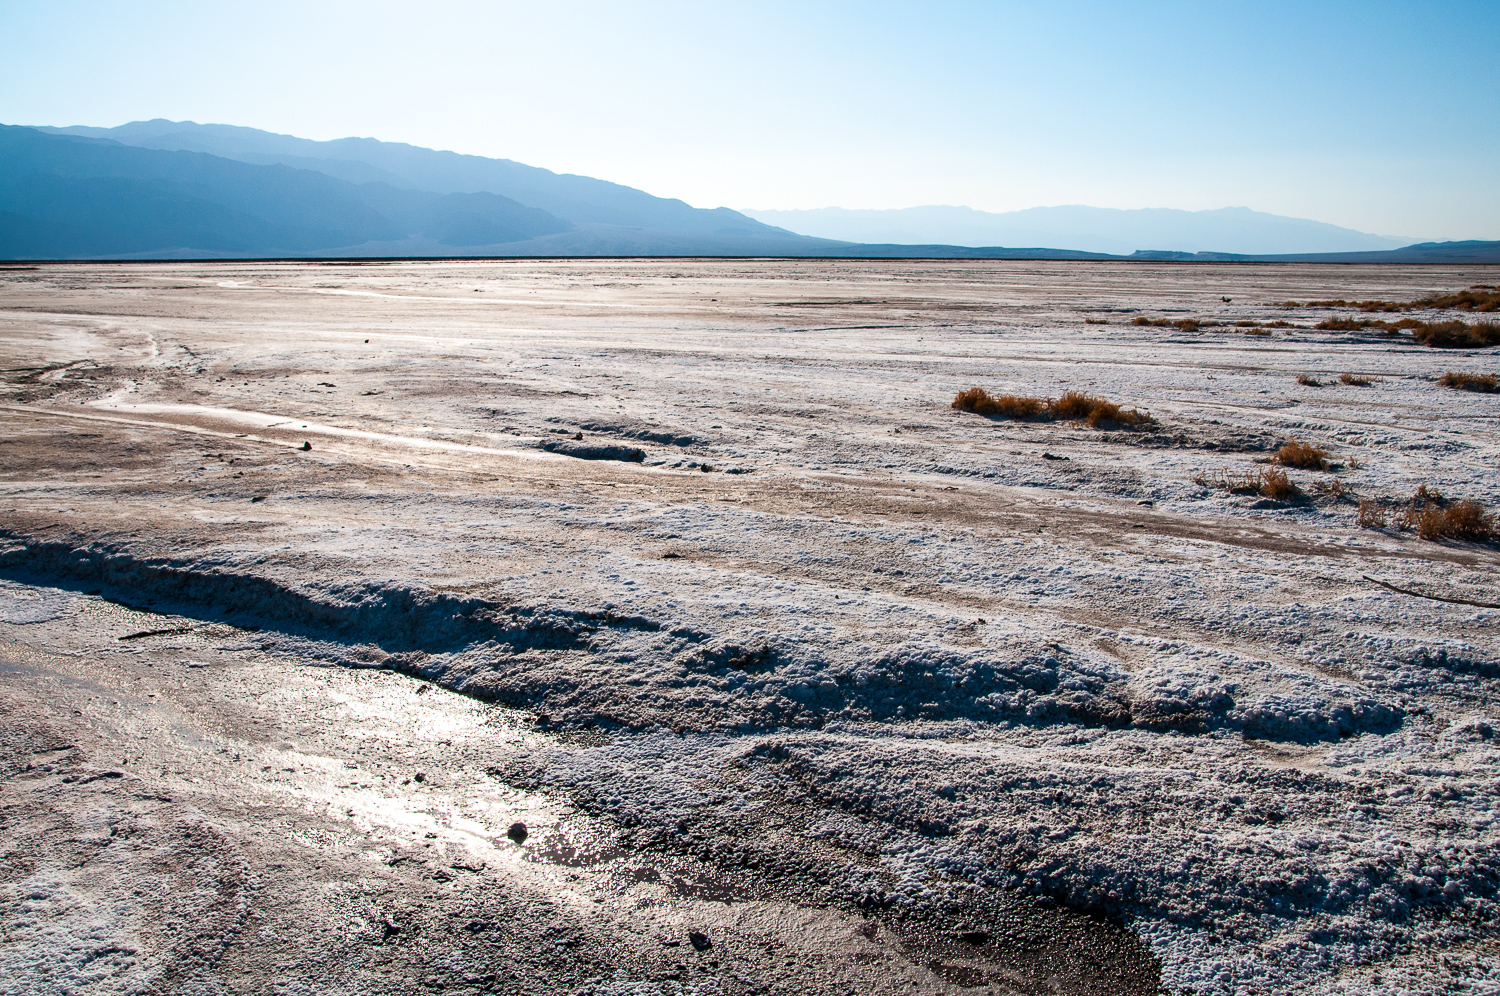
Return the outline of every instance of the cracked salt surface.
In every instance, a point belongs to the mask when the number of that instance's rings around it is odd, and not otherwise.
[[[989,896],[1032,896],[1117,917],[1148,944],[1169,992],[1397,992],[1439,984],[1490,993],[1500,790],[1493,684],[1500,675],[1499,612],[1405,596],[1368,584],[1363,575],[1486,599],[1497,579],[1495,551],[1356,529],[1353,506],[1325,500],[1269,512],[1192,482],[1198,472],[1252,467],[1285,438],[1307,438],[1363,465],[1343,472],[1361,494],[1408,495],[1420,482],[1486,501],[1498,500],[1496,400],[1443,391],[1428,379],[1455,361],[1414,347],[1296,332],[1266,349],[1225,331],[1177,341],[1148,330],[1079,328],[1064,302],[1080,295],[1129,304],[1190,300],[1197,314],[1233,311],[1165,269],[1019,268],[1041,288],[1026,304],[938,330],[933,316],[887,331],[792,333],[757,295],[801,276],[776,264],[699,263],[694,280],[741,282],[731,336],[685,329],[675,291],[634,291],[671,319],[637,316],[606,335],[558,289],[540,309],[559,331],[493,329],[461,299],[448,311],[328,311],[320,321],[422,321],[424,335],[351,351],[342,332],[268,331],[256,340],[163,319],[155,342],[188,341],[208,359],[203,375],[148,355],[131,372],[146,407],[110,409],[122,422],[68,430],[64,403],[117,382],[83,367],[5,411],[30,460],[8,475],[7,576],[53,584],[55,612],[83,589],[248,627],[223,647],[284,662],[392,669],[532,712],[539,737],[523,755],[497,747],[496,777],[519,792],[561,799],[642,847],[686,849],[734,882],[886,917]],[[1044,394],[1074,385],[1156,411],[1161,429],[1139,434],[977,419],[946,408],[956,388]],[[296,391],[329,381],[345,386],[337,438],[302,458],[254,439],[184,439],[171,428],[220,432],[223,410],[310,419]],[[338,308],[435,308],[443,296],[399,294],[417,274],[472,273],[447,265],[348,272]],[[560,425],[594,445],[644,449],[644,466],[516,451],[506,440],[547,438]],[[1239,300],[1305,298],[1311,270],[1220,270]],[[1390,297],[1438,276],[1331,268],[1316,279]],[[1296,371],[1334,367],[1380,373],[1384,384],[1287,396]],[[1013,292],[1014,267],[921,270],[934,301],[953,280]],[[47,433],[97,431],[107,484]],[[4,622],[62,618],[15,585],[0,590]],[[548,284],[551,264],[485,264],[488,279]],[[213,306],[245,308],[250,286],[204,290]],[[897,271],[881,266],[827,280],[881,283]],[[40,515],[23,504],[44,495],[81,511]],[[207,386],[212,368],[259,387]],[[435,445],[476,430],[497,445]],[[815,869],[786,863],[799,850],[822,855]],[[1421,968],[1422,952],[1441,952],[1453,965]],[[649,282],[667,264],[630,263]]]

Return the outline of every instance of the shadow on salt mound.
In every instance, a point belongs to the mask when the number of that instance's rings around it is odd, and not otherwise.
[[[640,448],[614,444],[600,444],[560,440],[543,443],[540,448],[545,451],[579,459],[594,460],[609,460],[638,463],[645,460],[645,452]]]
[[[20,625],[49,621],[67,615],[72,611],[77,599],[73,594],[51,588],[41,588],[0,581],[0,623]]]

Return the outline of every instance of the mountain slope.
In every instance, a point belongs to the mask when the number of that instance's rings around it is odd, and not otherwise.
[[[374,242],[393,243],[414,239],[446,247],[511,243],[566,231],[573,226],[545,212],[493,194],[443,194],[401,189],[382,183],[354,184],[317,172],[276,165],[254,165],[200,153],[148,150],[95,139],[45,134],[32,128],[0,127],[0,255],[66,257],[124,255],[180,249],[222,254],[307,254]]]
[[[750,217],[806,235],[863,243],[943,244],[961,246],[1042,246],[1125,255],[1140,250],[1209,251],[1252,255],[1392,250],[1413,241],[1382,237],[1309,220],[1285,217],[1238,207],[1196,212],[1171,209],[1124,210],[1074,206],[1036,208],[1004,213],[981,212],[965,207],[930,206],[889,210],[851,210],[839,208],[793,211],[745,211]]]
[[[488,192],[502,195],[580,225],[600,225],[706,235],[780,239],[789,234],[725,208],[695,209],[681,200],[657,197],[631,187],[583,176],[557,173],[511,161],[440,151],[366,138],[349,138],[321,142],[242,127],[155,119],[107,129],[80,127],[40,129],[52,133],[104,138],[133,146],[173,151],[193,151],[256,164],[280,164],[315,170],[353,182],[383,181],[393,186],[444,193]]]

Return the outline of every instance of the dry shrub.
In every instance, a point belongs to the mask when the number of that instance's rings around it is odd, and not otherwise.
[[[1407,317],[1392,322],[1376,319],[1344,318],[1329,318],[1316,324],[1314,328],[1327,331],[1359,331],[1376,328],[1393,335],[1396,330],[1409,330],[1418,342],[1433,348],[1456,348],[1475,349],[1500,345],[1500,322],[1483,321],[1471,324],[1459,319],[1433,322]],[[1311,302],[1310,305],[1363,307],[1367,311],[1377,310],[1394,311],[1408,310],[1413,307],[1428,306],[1423,301],[1409,304],[1392,304],[1388,302],[1331,302]],[[1376,308],[1365,305],[1391,305],[1387,307]]]
[[[1495,375],[1472,374],[1452,371],[1448,371],[1436,382],[1441,386],[1462,390],[1486,393],[1495,393],[1500,390],[1500,382]]]
[[[1398,528],[1417,532],[1421,539],[1434,540],[1448,539],[1475,542],[1490,542],[1500,537],[1493,514],[1477,501],[1464,500],[1445,506],[1438,504],[1417,505],[1414,500],[1413,505],[1397,516]]]
[[[1236,494],[1257,494],[1274,500],[1283,501],[1291,500],[1302,493],[1285,471],[1273,468],[1234,474],[1221,469],[1211,474],[1199,473],[1193,480],[1201,486],[1219,488]]]
[[[1436,348],[1453,348],[1474,349],[1500,345],[1500,322],[1480,322],[1470,325],[1460,320],[1446,322],[1430,323],[1418,322],[1411,326],[1415,338],[1422,344]]]
[[[1020,419],[1041,417],[1049,420],[1084,421],[1094,428],[1106,423],[1134,426],[1152,422],[1151,414],[1134,409],[1125,409],[1118,404],[1071,389],[1056,400],[1013,395],[993,396],[978,387],[959,392],[952,404],[953,408],[983,415]]]
[[[1102,319],[1086,318],[1085,323],[1089,325],[1107,325],[1111,323],[1106,319]]]
[[[1127,410],[1118,404],[1071,389],[1059,398],[1047,402],[1049,416],[1054,419],[1086,421],[1090,426],[1096,427],[1102,423],[1111,423],[1134,426],[1152,422],[1151,416],[1136,409]]]
[[[1174,327],[1185,332],[1194,332],[1205,327],[1216,327],[1219,323],[1195,318],[1179,319],[1154,319],[1143,316],[1139,316],[1132,320],[1132,324],[1140,326],[1161,327]]]
[[[1439,308],[1484,312],[1494,312],[1500,309],[1500,287],[1488,285],[1474,285],[1466,290],[1447,295],[1432,295],[1412,303],[1414,307]]]
[[[959,393],[952,404],[953,409],[969,411],[982,415],[1018,419],[1036,417],[1044,411],[1046,403],[1041,398],[1010,395],[993,396],[981,388],[975,387]]]
[[[1285,471],[1276,469],[1269,469],[1260,472],[1261,481],[1259,491],[1264,497],[1283,501],[1292,499],[1300,494],[1300,490]]]
[[[1340,500],[1352,494],[1352,488],[1339,477],[1331,477],[1315,483],[1314,488],[1320,495],[1336,501]]]
[[[1320,380],[1307,374],[1299,374],[1296,381],[1303,386],[1315,387],[1319,387],[1323,386]]]
[[[1244,334],[1253,337],[1268,337],[1274,335],[1269,329],[1259,328],[1252,328],[1246,330]]]
[[[1265,324],[1265,327],[1270,328],[1303,328],[1306,326],[1298,326],[1284,320],[1277,320]]]
[[[1352,386],[1370,386],[1379,381],[1380,379],[1361,375],[1357,375],[1350,373],[1343,373],[1338,378],[1341,384]]]
[[[1317,446],[1293,440],[1280,447],[1273,456],[1273,461],[1281,465],[1304,469],[1327,470],[1329,465],[1326,451]]]
[[[1358,506],[1358,520],[1360,528],[1373,529],[1385,529],[1387,522],[1386,511],[1378,502],[1371,500],[1360,500]]]
[[[1238,321],[1232,324],[1237,328],[1258,328],[1260,323],[1255,321]]]
[[[1366,300],[1362,301],[1338,299],[1307,302],[1304,306],[1292,301],[1277,303],[1282,307],[1356,308],[1366,312],[1400,312],[1418,309],[1448,309],[1487,312],[1500,311],[1500,289],[1490,285],[1472,285],[1469,289],[1450,294],[1434,294],[1411,302],[1397,302],[1382,300]]]

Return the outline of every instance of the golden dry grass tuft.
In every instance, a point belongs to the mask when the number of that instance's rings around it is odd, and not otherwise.
[[[1156,327],[1174,327],[1185,332],[1194,332],[1206,327],[1217,327],[1220,323],[1193,318],[1179,319],[1154,319],[1144,316],[1139,316],[1132,320],[1132,325]]]
[[[1477,501],[1463,500],[1443,508],[1433,507],[1424,508],[1417,514],[1415,527],[1421,539],[1434,540],[1448,539],[1475,542],[1487,542],[1495,540],[1498,534],[1494,515]]]
[[[1296,381],[1303,386],[1315,387],[1319,387],[1323,386],[1320,380],[1308,374],[1299,374]]]
[[[952,408],[982,415],[1019,419],[1037,418],[1062,421],[1083,421],[1093,427],[1109,424],[1128,426],[1140,426],[1154,421],[1148,412],[1125,408],[1119,404],[1072,389],[1056,399],[1009,395],[994,396],[981,388],[975,387],[958,393],[952,404]]]
[[[1280,447],[1273,456],[1273,461],[1281,465],[1302,469],[1327,470],[1329,466],[1328,455],[1326,451],[1317,446],[1293,440]]]
[[[1413,306],[1437,309],[1441,308],[1482,312],[1491,312],[1500,311],[1500,288],[1492,285],[1472,285],[1469,289],[1446,295],[1432,295],[1412,303]]]
[[[1353,489],[1340,477],[1330,477],[1315,483],[1314,488],[1320,495],[1335,501],[1339,501],[1352,495]]]
[[[1119,404],[1071,389],[1059,398],[1047,402],[1050,417],[1060,420],[1080,420],[1096,427],[1103,423],[1136,426],[1153,422],[1151,416],[1136,409],[1125,409]]]
[[[1358,520],[1360,528],[1371,529],[1385,529],[1387,522],[1387,516],[1384,508],[1379,502],[1367,499],[1358,501]]]
[[[1106,319],[1085,318],[1085,324],[1092,325],[1107,325],[1111,323]]]
[[[1401,312],[1420,309],[1446,309],[1485,312],[1500,311],[1500,288],[1490,285],[1473,285],[1469,288],[1450,294],[1433,294],[1413,301],[1401,302],[1382,300],[1354,300],[1336,299],[1313,301],[1300,304],[1294,301],[1278,302],[1278,306],[1290,308],[1303,307],[1358,309],[1367,312]]]
[[[1236,474],[1221,469],[1212,473],[1200,473],[1193,478],[1200,486],[1218,488],[1237,494],[1257,494],[1263,497],[1279,501],[1288,501],[1301,495],[1301,491],[1284,470],[1272,468],[1252,471]]]
[[[1465,500],[1449,503],[1442,496],[1422,485],[1407,507],[1396,513],[1394,524],[1399,530],[1416,532],[1420,538],[1428,540],[1455,540],[1475,542],[1491,542],[1500,537],[1494,514],[1477,501]]]
[[[1456,389],[1484,393],[1495,393],[1500,392],[1500,382],[1495,375],[1483,375],[1452,371],[1448,371],[1436,382],[1441,386]]]
[[[1414,337],[1422,344],[1436,348],[1451,348],[1474,349],[1500,345],[1500,322],[1478,322],[1471,325],[1459,320],[1449,322],[1427,323],[1417,323],[1411,327]],[[1399,326],[1405,323],[1395,323]]]
[[[1381,381],[1381,379],[1362,375],[1358,375],[1346,372],[1340,375],[1338,379],[1341,384],[1352,386],[1370,386]]]
[[[987,416],[996,416],[1017,419],[1037,417],[1045,410],[1046,404],[1041,398],[1010,395],[993,396],[982,388],[976,387],[960,392],[951,404],[953,408]]]

